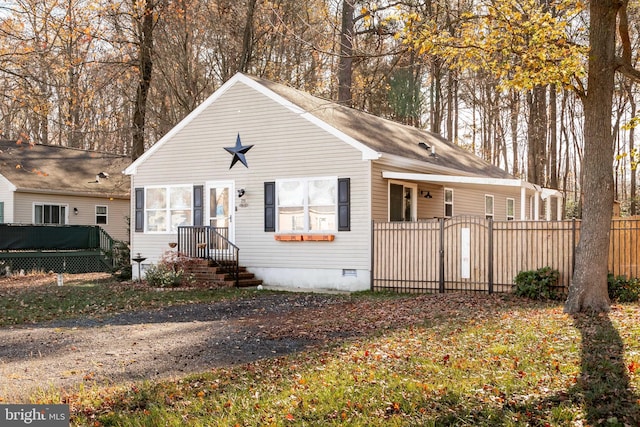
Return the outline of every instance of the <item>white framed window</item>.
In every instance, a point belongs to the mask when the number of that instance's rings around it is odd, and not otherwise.
[[[67,219],[68,205],[62,205],[42,203],[33,203],[33,224],[48,224],[63,225],[68,223]]]
[[[176,232],[179,225],[192,225],[193,211],[193,205],[192,200],[193,188],[190,184],[183,186],[149,187],[145,188],[145,223],[146,231],[151,233]]]
[[[507,221],[513,221],[515,218],[515,200],[512,198],[507,198],[506,201],[506,217]]]
[[[444,191],[444,216],[450,219],[453,215],[453,204],[454,202],[453,189],[445,188]]]
[[[305,178],[276,180],[276,186],[277,232],[325,232],[337,230],[337,177],[320,177],[318,178]]]
[[[492,219],[494,216],[494,196],[492,195],[485,195],[485,215],[486,219]]]
[[[98,205],[96,206],[95,207],[95,220],[97,225],[106,225],[108,222],[108,207],[106,206],[102,206]]]

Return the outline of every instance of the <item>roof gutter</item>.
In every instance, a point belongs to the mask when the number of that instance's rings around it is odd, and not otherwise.
[[[16,187],[15,192],[23,193],[38,194],[62,195],[69,196],[93,197],[96,198],[110,198],[128,200],[130,199],[130,194],[126,193],[97,193],[85,192],[56,190],[46,189],[40,189],[22,188]]]
[[[383,178],[392,179],[418,181],[447,184],[487,185],[522,188],[529,189],[535,191],[539,191],[538,187],[526,181],[518,179],[510,179],[470,176],[450,175],[425,174],[384,171],[382,173]]]

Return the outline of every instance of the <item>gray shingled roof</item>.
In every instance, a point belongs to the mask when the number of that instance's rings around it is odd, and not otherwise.
[[[510,174],[475,155],[451,143],[440,136],[430,132],[382,118],[317,97],[281,84],[251,76],[247,76],[323,121],[379,153],[385,153],[457,170],[463,174],[470,175],[497,178],[514,178]],[[428,151],[419,146],[420,141],[435,148],[436,156],[430,156]]]
[[[0,140],[0,174],[10,181],[20,191],[37,191],[42,192],[128,198],[130,193],[130,179],[121,173],[131,162],[129,158],[123,156],[57,146],[23,143],[14,141]],[[109,178],[96,181],[96,176],[101,172],[108,174]]]

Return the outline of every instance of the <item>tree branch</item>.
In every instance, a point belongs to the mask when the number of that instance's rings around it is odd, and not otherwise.
[[[631,64],[627,62],[622,58],[618,57],[616,60],[616,66],[617,66],[616,70],[625,76],[636,81],[640,81],[640,70],[634,68]]]

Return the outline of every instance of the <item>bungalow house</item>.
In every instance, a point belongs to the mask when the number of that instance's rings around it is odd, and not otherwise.
[[[361,290],[370,287],[372,221],[413,221],[462,215],[477,215],[498,220],[538,219],[544,201],[561,195],[518,179],[434,134],[387,120],[316,97],[281,84],[237,73],[152,147],[126,169],[135,193],[132,208],[131,252],[140,254],[148,264],[157,262],[176,240],[179,226],[202,225],[220,227],[239,249],[241,264],[267,284],[291,287]],[[547,212],[553,218],[559,213]]]
[[[127,157],[111,154],[88,151],[71,148],[6,140],[0,140],[0,223],[23,224],[96,225],[101,227],[114,239],[128,241],[129,237],[128,219],[130,202],[130,180],[121,173],[131,162]]]

